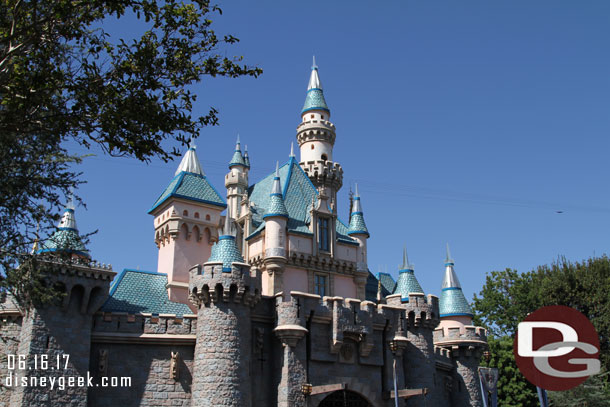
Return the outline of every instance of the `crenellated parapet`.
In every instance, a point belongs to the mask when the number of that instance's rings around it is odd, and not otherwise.
[[[404,308],[406,311],[407,317],[409,321],[409,326],[422,327],[433,329],[440,323],[439,314],[439,300],[437,296],[430,294],[426,295],[423,293],[408,293],[408,299],[402,298],[401,294],[395,294],[387,296],[386,299],[388,305]]]
[[[315,160],[311,161],[305,161],[300,163],[300,166],[316,186],[323,185],[331,188],[337,191],[341,188],[343,179],[343,170],[340,164],[335,162],[324,160]]]
[[[260,300],[261,292],[261,283],[260,276],[252,276],[250,272],[250,266],[245,263],[235,262],[231,264],[230,271],[224,271],[226,270],[221,263],[207,263],[203,265],[196,265],[189,270],[190,277],[189,290],[191,301],[198,306],[221,302],[225,302],[242,303],[246,305],[253,306]]]
[[[485,328],[473,326],[465,326],[463,327],[448,327],[436,329],[434,332],[434,344],[437,346],[480,346],[487,347],[487,337]]]
[[[336,133],[336,129],[334,124],[328,120],[314,119],[301,122],[297,127],[297,140],[300,145],[308,141],[324,141],[332,145],[335,141]]]

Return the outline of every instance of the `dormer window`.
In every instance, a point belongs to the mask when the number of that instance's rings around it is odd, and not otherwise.
[[[318,243],[319,243],[318,247],[320,251],[330,252],[330,220],[327,218],[318,218]]]

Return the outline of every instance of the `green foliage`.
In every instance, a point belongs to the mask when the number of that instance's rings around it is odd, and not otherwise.
[[[491,356],[489,361],[484,361],[482,365],[488,367],[493,367],[498,368],[499,372],[498,385],[498,396],[499,404],[503,407],[537,407],[538,403],[536,391],[536,388],[523,377],[516,365],[513,352],[513,338],[506,336],[498,338],[491,336],[487,338]]]
[[[600,359],[603,367],[606,371],[610,370],[610,259],[604,256],[599,258],[592,258],[582,262],[571,263],[563,259],[550,265],[545,265],[526,273],[519,273],[515,270],[493,271],[487,275],[486,282],[479,294],[474,296],[473,305],[476,314],[475,323],[485,326],[493,336],[512,343],[518,324],[530,313],[543,306],[552,305],[564,305],[577,309],[590,319],[599,335],[600,343]],[[516,400],[522,391],[520,383],[522,376],[513,374],[517,368],[514,359],[505,358],[505,362],[500,369],[500,377],[504,376],[510,379],[502,384],[499,390],[512,400]],[[577,397],[594,393],[581,390],[590,385],[586,383],[574,390],[555,397],[563,397],[568,405],[574,405],[565,400],[576,403],[577,399],[569,399],[571,394]],[[607,376],[595,378],[606,383]],[[534,400],[535,393],[527,396]],[[512,344],[510,348],[512,358]],[[492,339],[490,346],[494,343]]]
[[[606,407],[610,405],[610,390],[608,384],[608,372],[592,376],[585,382],[581,385],[569,390],[561,392],[548,392],[549,401],[552,407]]]
[[[48,236],[70,189],[77,187],[81,181],[75,166],[83,159],[66,148],[67,143],[87,148],[96,145],[112,156],[129,156],[145,161],[157,157],[167,161],[178,154],[176,142],[184,143],[198,135],[202,126],[218,124],[217,112],[213,107],[202,117],[193,117],[192,110],[197,97],[189,88],[207,76],[258,76],[263,70],[242,64],[241,57],[227,58],[222,48],[239,41],[231,35],[218,36],[212,28],[212,17],[222,12],[206,0],[194,0],[188,3],[177,0],[1,0],[0,5],[0,258],[3,277],[15,272],[18,265],[27,262],[28,248],[39,235]],[[103,28],[109,18],[130,24],[134,32],[132,39],[118,38]],[[2,285],[9,288],[8,279],[3,279]]]

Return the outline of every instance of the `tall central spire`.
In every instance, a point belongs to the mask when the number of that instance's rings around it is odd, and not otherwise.
[[[310,111],[319,111],[326,112],[327,115],[330,115],[330,111],[326,103],[323,92],[322,85],[318,72],[318,67],[316,64],[314,55],[310,77],[307,90],[307,96],[301,113],[303,114]]]

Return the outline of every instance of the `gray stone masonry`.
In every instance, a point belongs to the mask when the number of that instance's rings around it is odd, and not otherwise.
[[[15,381],[23,377],[29,380],[50,380],[50,378],[66,380],[70,377],[87,377],[91,347],[92,315],[103,303],[107,297],[109,284],[115,274],[111,270],[78,264],[69,264],[49,261],[45,264],[49,267],[48,277],[51,283],[64,288],[66,294],[58,305],[50,305],[29,310],[24,316],[17,354],[27,358],[27,368],[13,371]],[[87,386],[66,387],[64,391],[50,391],[48,386],[30,386],[26,387],[20,386],[13,387],[10,402],[10,406],[61,406],[66,405],[83,407],[87,406]],[[49,358],[46,370],[42,364],[43,357]]]
[[[190,270],[190,278],[189,291],[194,302],[198,307],[198,313],[192,397],[192,406],[217,406],[248,407],[252,405],[250,378],[252,347],[252,332],[251,309],[260,298],[260,277],[250,276],[250,268],[247,264],[233,263],[230,272],[224,272],[221,263],[206,263],[203,267],[197,266]]]
[[[472,326],[466,326],[463,330],[459,328],[448,328],[446,335],[444,330],[439,328],[434,331],[434,341],[435,345],[443,347],[447,349],[451,349],[451,356],[455,363],[455,369],[454,378],[451,395],[452,406],[459,407],[482,407],[482,402],[478,374],[478,368],[482,354],[487,349],[486,332],[484,328]]]

